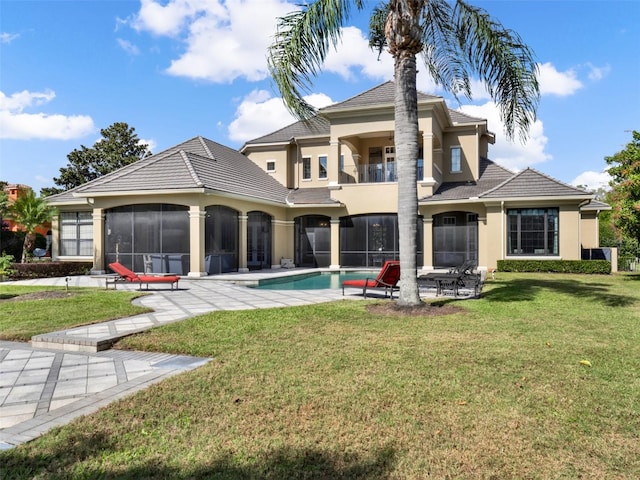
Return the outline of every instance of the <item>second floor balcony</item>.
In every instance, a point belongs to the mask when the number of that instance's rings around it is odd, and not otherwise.
[[[396,162],[388,162],[386,163],[365,164],[356,166],[352,172],[344,171],[340,172],[340,183],[344,184],[363,183],[384,183],[397,181],[397,175]],[[417,178],[419,180],[423,178],[423,166],[422,159],[418,159]]]

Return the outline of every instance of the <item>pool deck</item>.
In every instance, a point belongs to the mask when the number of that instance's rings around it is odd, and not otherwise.
[[[213,359],[153,353],[109,350],[116,341],[126,336],[209,312],[227,310],[246,310],[315,304],[337,300],[363,300],[358,290],[347,291],[343,297],[341,289],[301,290],[263,290],[245,287],[264,279],[318,272],[318,269],[265,270],[246,273],[236,273],[198,278],[182,277],[178,289],[172,291],[167,285],[155,285],[133,302],[152,310],[145,314],[34,336],[30,344],[26,343],[0,341],[0,450],[11,448],[38,437],[53,427],[63,425],[82,415],[90,414],[116,400],[176,374],[202,366]],[[80,276],[6,282],[5,285],[21,285],[70,287],[106,287],[104,276]],[[119,283],[118,290],[137,291],[137,285]],[[420,292],[425,297],[435,297],[435,291]],[[382,293],[371,298],[384,298]]]

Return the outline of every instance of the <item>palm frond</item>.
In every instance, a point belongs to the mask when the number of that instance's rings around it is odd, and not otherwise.
[[[470,99],[471,93],[468,66],[459,53],[457,37],[457,33],[452,22],[453,8],[447,0],[432,0],[427,2],[423,11],[422,25],[423,31],[423,45],[422,56],[424,63],[435,82],[453,95],[457,99],[461,93]]]
[[[390,6],[388,1],[378,4],[373,10],[369,22],[369,47],[378,52],[378,61],[380,56],[388,44],[385,32],[385,26],[389,11]]]
[[[268,64],[270,73],[288,109],[300,119],[309,118],[316,113],[315,108],[303,100],[303,94],[311,91],[312,81],[318,74],[331,47],[336,47],[341,37],[342,28],[350,16],[351,6],[363,9],[363,0],[344,1],[340,0],[317,0],[312,3],[303,6],[301,10],[289,14],[279,19],[275,39],[268,52]]]
[[[457,31],[460,51],[472,69],[485,84],[491,96],[499,107],[501,118],[505,125],[508,138],[514,138],[516,130],[521,141],[526,141],[529,127],[535,120],[539,96],[539,87],[537,79],[538,68],[533,53],[516,32],[506,29],[498,22],[490,18],[484,10],[469,5],[462,1],[458,0],[454,9],[453,22]]]

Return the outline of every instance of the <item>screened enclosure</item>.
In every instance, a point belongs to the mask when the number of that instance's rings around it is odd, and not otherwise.
[[[465,212],[449,212],[433,216],[433,240],[434,256],[433,261],[434,267],[448,267],[459,266],[467,260],[478,260],[478,215],[473,213]]]
[[[399,256],[399,251],[397,215],[393,214],[380,214],[378,215],[365,215],[344,217],[340,219],[340,265],[347,267],[381,267],[386,260],[397,260]],[[423,224],[422,217],[418,217],[416,242],[417,252],[416,263],[421,266],[423,259]]]
[[[205,271],[210,274],[225,273],[238,270],[239,230],[238,212],[228,207],[220,205],[206,207],[205,224]]]
[[[189,266],[189,220],[187,207],[167,204],[144,204],[113,208],[105,211],[105,259],[107,264],[117,261],[137,272],[187,274]]]
[[[331,239],[330,218],[325,216],[315,215],[296,217],[295,224],[295,264],[299,266],[310,267],[329,267],[331,258]]]

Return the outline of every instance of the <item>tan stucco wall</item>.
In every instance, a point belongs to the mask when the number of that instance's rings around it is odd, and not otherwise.
[[[595,212],[586,212],[581,214],[580,227],[581,233],[580,233],[582,245],[583,248],[599,248],[599,233],[598,214]]]

